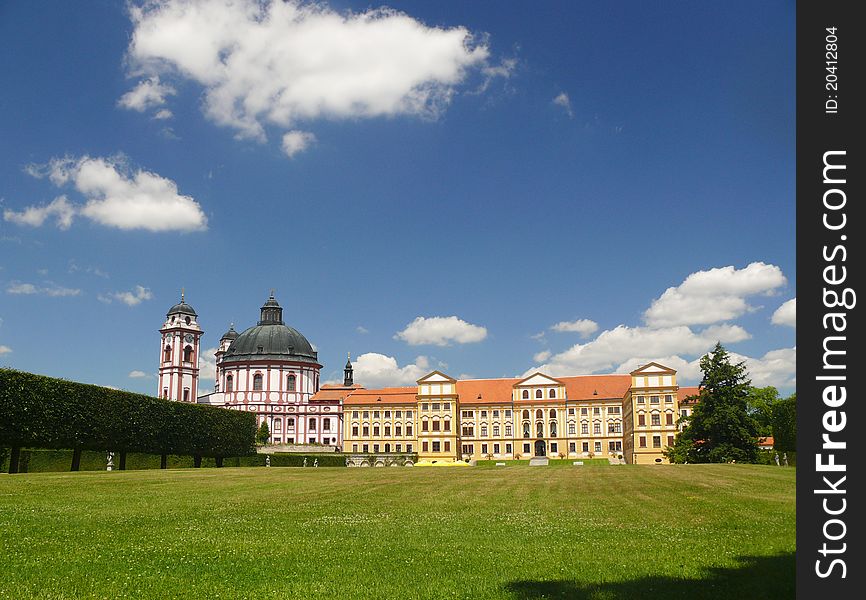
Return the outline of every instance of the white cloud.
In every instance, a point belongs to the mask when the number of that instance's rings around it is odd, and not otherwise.
[[[796,383],[796,347],[768,351],[762,358],[753,358],[734,353],[730,353],[732,361],[745,361],[753,386],[759,387],[772,386],[782,388],[794,387]]]
[[[537,353],[532,357],[535,362],[543,362],[547,360],[552,356],[552,352],[549,350],[545,350]]]
[[[364,327],[359,325],[356,329],[357,333],[361,334],[365,334],[369,333],[369,330],[368,329]]]
[[[652,361],[661,362],[660,358],[676,355],[696,356],[710,350],[716,342],[731,343],[742,341],[751,337],[742,327],[734,325],[718,325],[696,332],[685,326],[655,329],[646,327],[630,327],[621,325],[613,329],[602,332],[597,338],[583,344],[577,344],[563,352],[552,356],[547,364],[528,370],[527,374],[539,370],[554,376],[610,371],[624,364],[641,364]]]
[[[174,114],[170,110],[166,109],[161,109],[154,114],[153,119],[158,120],[166,120],[172,118]],[[171,128],[166,128],[169,129]]]
[[[758,294],[770,294],[787,282],[779,267],[761,262],[755,262],[740,270],[730,266],[692,273],[677,287],[668,288],[644,313],[645,322],[651,327],[669,327],[679,325],[709,324],[729,320],[740,316],[753,309],[746,301],[746,297]]]
[[[214,123],[234,129],[239,137],[265,141],[265,126],[274,125],[286,131],[299,122],[320,119],[348,119],[403,115],[438,118],[460,86],[474,71],[487,78],[508,76],[512,69],[505,63],[499,67],[489,64],[490,53],[484,37],[477,39],[464,27],[430,27],[392,8],[370,9],[361,13],[339,13],[321,4],[264,0],[163,0],[129,8],[134,32],[126,55],[131,75],[143,77],[170,76],[194,81],[204,87],[203,110]]]
[[[579,319],[571,322],[565,321],[559,322],[551,327],[551,330],[559,332],[575,332],[580,333],[582,337],[587,337],[599,329],[599,325],[595,322],[588,319]]]
[[[431,370],[429,366],[429,359],[424,356],[418,356],[414,363],[400,367],[394,357],[376,353],[365,353],[355,358],[353,362],[354,376],[354,381],[368,388],[395,386],[413,385],[420,378]]]
[[[166,96],[173,95],[177,92],[171,85],[161,83],[158,76],[153,76],[148,79],[140,81],[136,87],[122,96],[118,102],[118,106],[139,112],[143,112],[150,108],[158,107],[164,105],[166,101]],[[156,118],[167,118],[157,116],[163,111],[158,111]],[[172,116],[170,112],[168,116]]]
[[[131,378],[148,378],[149,376],[148,374],[142,371],[138,370],[133,370],[129,372],[128,377]]]
[[[58,187],[70,184],[87,199],[83,206],[72,206],[63,195],[45,207],[29,207],[19,213],[6,210],[3,218],[24,224],[39,226],[51,214],[57,215],[59,228],[68,228],[74,214],[79,214],[99,224],[126,230],[142,229],[150,231],[194,231],[207,229],[207,219],[200,206],[192,197],[179,194],[175,182],[152,172],[131,169],[124,157],[102,158],[85,157],[54,159],[45,165],[29,165],[26,172],[38,178],[46,177]]]
[[[99,295],[98,299],[103,302],[110,303],[115,300],[119,301],[129,306],[135,306],[146,300],[150,300],[153,296],[150,290],[140,285],[136,285],[134,289],[130,291],[126,291],[114,292],[103,295]]]
[[[285,154],[290,158],[306,149],[310,145],[316,141],[315,135],[308,132],[293,130],[283,135],[282,140],[282,148]]]
[[[52,297],[59,297],[78,296],[83,292],[80,289],[63,287],[47,281],[46,285],[38,286],[34,284],[25,282],[12,281],[7,286],[6,293],[16,295],[33,295],[37,294]]]
[[[792,327],[796,327],[796,298],[787,301],[780,306],[773,314],[771,318],[771,323],[778,325],[784,325]]]
[[[70,204],[65,196],[61,195],[54,199],[51,203],[41,206],[30,206],[19,212],[8,209],[4,210],[4,219],[15,224],[36,227],[42,226],[49,217],[54,217],[58,228],[62,230],[67,230],[71,225],[75,212],[75,208]]]
[[[423,317],[419,316],[403,330],[397,333],[393,338],[403,340],[412,345],[431,344],[441,346],[446,346],[453,342],[461,344],[479,342],[486,338],[487,334],[486,328],[468,323],[455,316],[443,317]]]
[[[554,98],[552,102],[556,105],[562,107],[565,111],[569,118],[573,118],[573,112],[571,104],[570,99],[567,93],[562,92]]]
[[[0,355],[1,355],[13,352],[11,351],[13,350],[9,347],[4,345],[0,345]]]
[[[213,347],[200,352],[199,360],[199,378],[203,380],[207,380],[211,381],[215,380],[216,374],[216,359],[215,354],[219,348]]]

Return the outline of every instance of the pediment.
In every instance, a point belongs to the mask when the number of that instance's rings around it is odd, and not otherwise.
[[[539,372],[538,372],[522,380],[518,381],[514,387],[552,386],[550,385],[562,385],[562,382]]]
[[[638,375],[676,374],[675,370],[655,362],[650,362],[638,368],[629,374],[633,376]]]
[[[457,381],[450,377],[439,371],[434,371],[417,380],[417,384],[426,383],[454,383]]]

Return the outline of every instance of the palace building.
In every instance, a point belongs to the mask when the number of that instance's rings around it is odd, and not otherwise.
[[[216,355],[215,391],[197,397],[198,363],[202,331],[193,308],[183,300],[168,311],[161,333],[159,387],[162,398],[200,403],[256,413],[259,423],[267,422],[273,444],[320,444],[357,455],[412,454],[427,462],[499,459],[608,457],[632,464],[656,464],[666,462],[662,450],[673,443],[680,417],[690,414],[698,387],[678,387],[675,370],[651,361],[628,374],[589,375],[554,377],[539,372],[524,378],[456,379],[436,370],[419,379],[414,386],[368,389],[354,382],[351,359],[345,365],[343,383],[319,385],[321,366],[311,343],[299,332],[283,322],[283,310],[272,293],[262,307],[258,323],[238,334],[232,325],[222,337]]]

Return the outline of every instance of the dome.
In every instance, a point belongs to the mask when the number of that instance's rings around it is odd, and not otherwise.
[[[299,331],[283,324],[264,324],[249,328],[237,336],[226,351],[223,362],[234,362],[265,359],[272,359],[291,360],[304,362],[317,363],[317,353],[306,338]]]
[[[221,337],[220,341],[227,340],[235,340],[239,335],[234,328],[232,324],[227,332]]]
[[[183,314],[193,316],[197,316],[197,314],[191,306],[182,300],[181,302],[171,307],[167,312],[167,316],[174,314]]]

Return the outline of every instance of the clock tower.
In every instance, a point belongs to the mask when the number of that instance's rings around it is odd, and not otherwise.
[[[198,365],[200,346],[200,339],[203,333],[197,321],[197,315],[193,308],[185,302],[183,290],[180,303],[173,306],[168,310],[165,322],[159,331],[161,335],[158,394],[161,398],[192,403],[196,403],[199,370]]]

